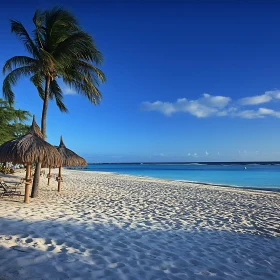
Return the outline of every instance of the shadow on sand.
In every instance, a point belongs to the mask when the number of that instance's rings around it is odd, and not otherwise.
[[[92,222],[73,221],[73,223],[62,221],[63,217],[58,216],[57,220],[47,220],[28,222],[21,220],[0,218],[0,280],[13,279],[21,280],[74,279],[115,279],[203,279],[280,279],[279,262],[280,239],[278,238],[224,231],[191,231],[173,230],[165,231],[155,230],[127,227],[125,223],[119,226],[111,224],[99,224]]]

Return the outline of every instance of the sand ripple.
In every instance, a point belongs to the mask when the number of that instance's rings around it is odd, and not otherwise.
[[[280,195],[190,184],[181,182],[175,182],[104,173],[95,173],[65,170],[64,175],[63,192],[58,195],[54,181],[48,188],[44,178],[40,197],[27,206],[9,199],[0,200],[0,279],[30,280],[35,279],[251,279],[280,279],[279,265],[280,259]]]

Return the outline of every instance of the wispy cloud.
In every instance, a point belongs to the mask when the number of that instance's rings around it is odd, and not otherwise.
[[[185,98],[178,99],[175,103],[163,102],[159,101],[153,102],[143,102],[141,107],[145,110],[150,111],[157,111],[161,112],[166,115],[169,116],[176,112],[186,112],[199,118],[207,117],[213,115],[219,115],[224,113],[220,110],[227,106],[231,99],[232,98],[221,96],[212,96],[208,94],[203,94],[202,97],[196,100],[188,100]]]
[[[242,105],[256,105],[269,102],[272,100],[272,97],[266,94],[262,94],[264,95],[258,95],[256,96],[243,98],[239,100],[239,103]]]
[[[243,98],[238,100],[239,104],[244,105],[257,105],[270,102],[271,101],[276,99],[280,99],[280,91],[278,90],[274,90],[272,91],[267,91],[264,93],[265,94],[248,97]]]
[[[271,116],[273,117],[280,118],[280,112],[271,109],[265,108],[260,108],[257,110],[246,110],[238,112],[233,116],[240,116],[238,117],[249,119],[264,118],[267,116]]]
[[[247,106],[258,105],[280,99],[280,90],[275,90],[271,91],[268,91],[263,94],[244,98],[234,101],[230,97],[222,96],[215,96],[205,93],[200,99],[190,100],[183,98],[177,99],[175,103],[158,101],[152,102],[143,102],[141,105],[142,109],[146,111],[157,111],[169,116],[175,113],[181,112],[182,113],[187,113],[199,118],[204,118],[214,116],[222,117],[226,116],[237,117],[248,119],[264,118],[268,116],[280,118],[280,112],[268,108],[248,109],[243,107]]]
[[[77,93],[75,90],[70,87],[64,87],[63,89],[63,93],[66,95],[76,95]]]

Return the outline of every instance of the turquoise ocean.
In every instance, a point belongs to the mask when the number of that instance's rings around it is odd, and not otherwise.
[[[88,164],[85,170],[92,171],[112,172],[122,174],[141,176],[173,180],[196,182],[248,188],[271,190],[280,192],[280,163],[275,163],[146,163],[112,164]]]

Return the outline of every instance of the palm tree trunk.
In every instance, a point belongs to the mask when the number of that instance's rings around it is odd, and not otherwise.
[[[45,91],[45,95],[44,99],[42,115],[41,120],[41,132],[43,133],[44,137],[45,140],[46,138],[46,119],[48,106],[49,94],[49,90],[51,79],[49,76],[47,77],[46,78]]]
[[[41,122],[41,132],[43,133],[44,137],[45,140],[46,138],[46,120],[48,105],[49,96],[49,92],[50,82],[51,80],[49,76],[47,76],[46,79],[45,90],[45,94],[44,98],[42,115]],[[39,188],[40,177],[41,169],[41,162],[38,162],[36,166],[33,183],[31,195],[32,199],[33,198],[38,196]]]

